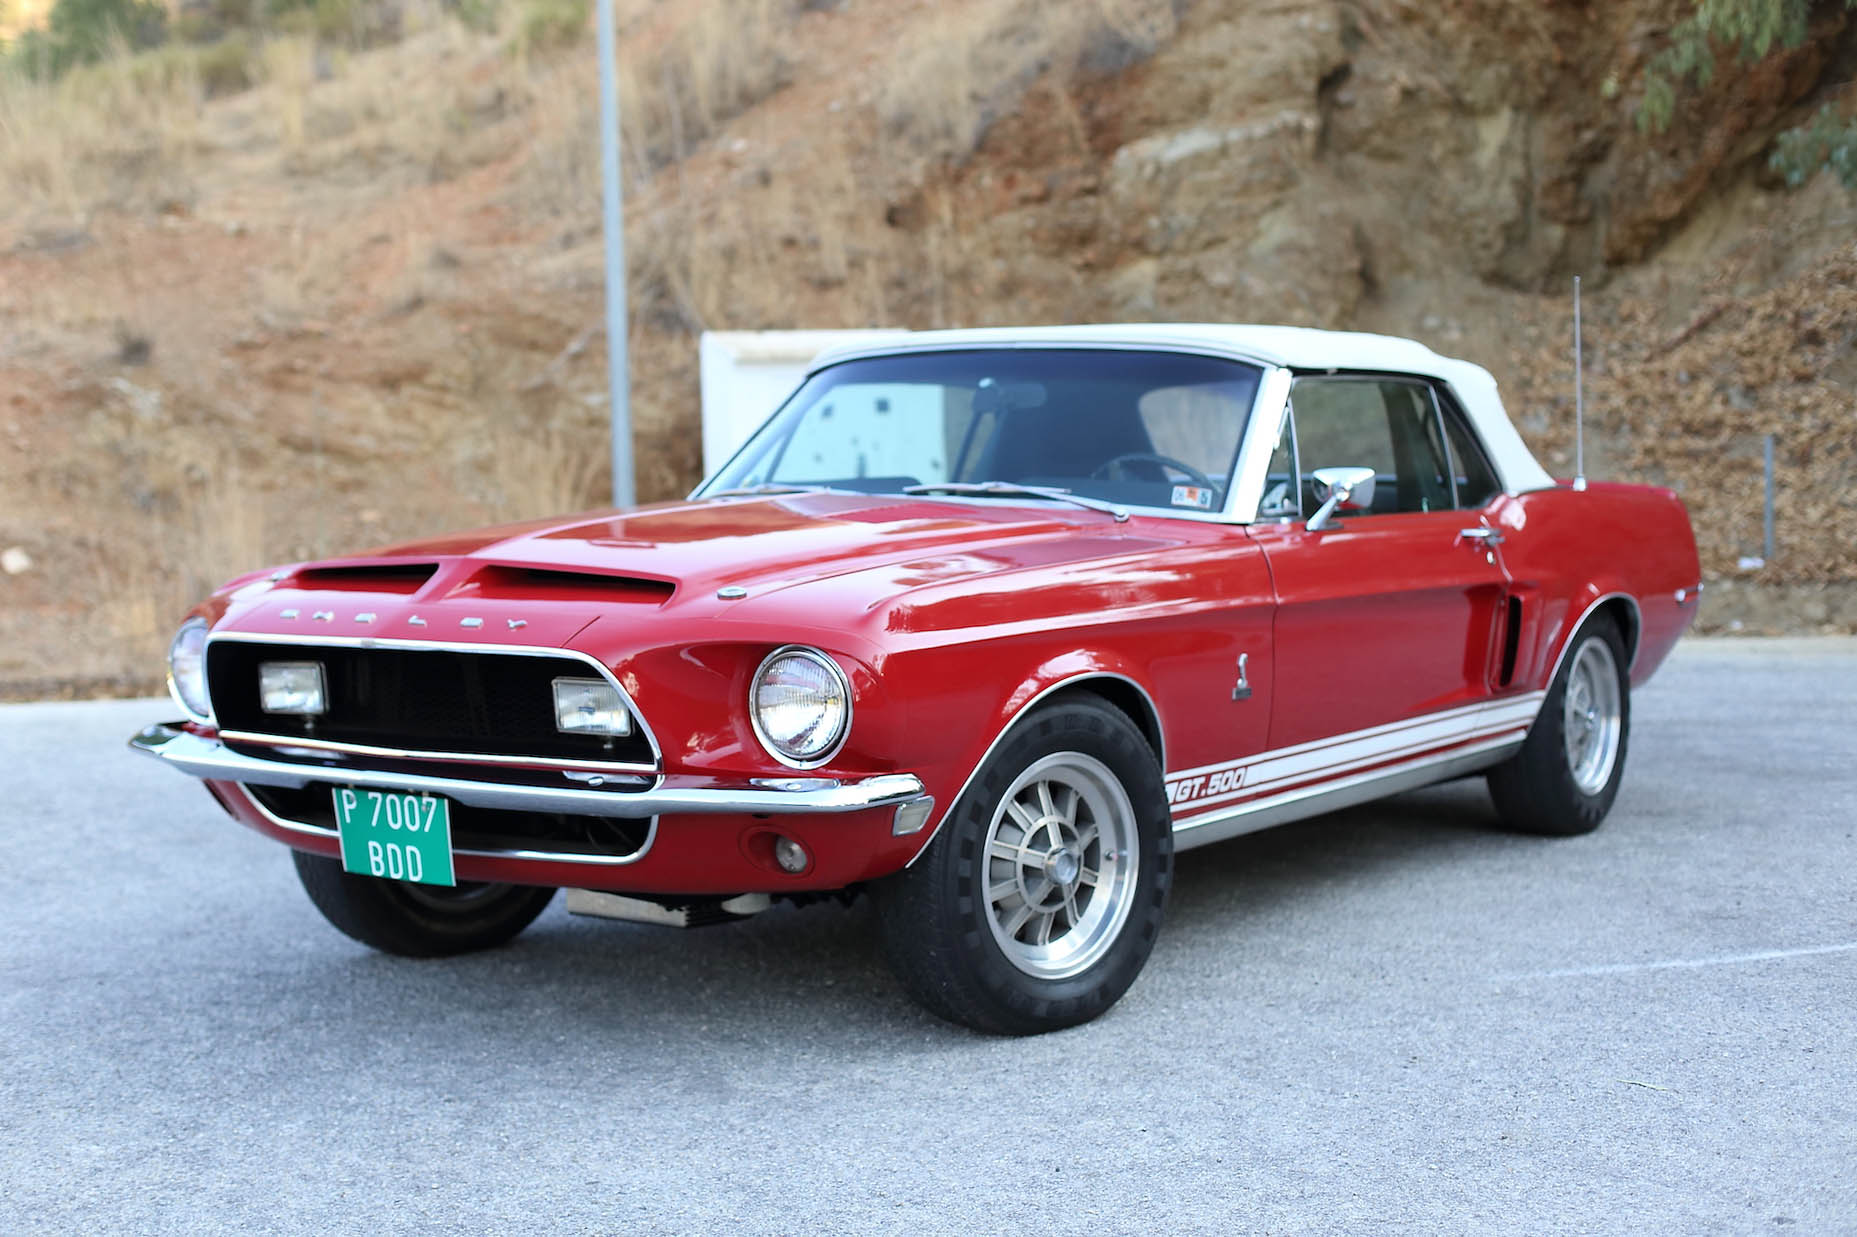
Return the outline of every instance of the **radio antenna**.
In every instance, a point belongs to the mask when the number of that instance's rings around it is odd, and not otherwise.
[[[1573,282],[1575,372],[1576,376],[1576,445],[1575,474],[1573,485],[1574,491],[1584,491],[1587,487],[1584,469],[1583,438],[1583,361],[1581,307],[1581,279],[1575,274]]]

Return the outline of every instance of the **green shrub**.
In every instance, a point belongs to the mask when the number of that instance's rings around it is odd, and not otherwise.
[[[1635,118],[1641,131],[1664,132],[1674,119],[1679,89],[1688,83],[1705,90],[1714,77],[1718,44],[1732,49],[1745,62],[1757,62],[1777,50],[1796,49],[1808,39],[1814,0],[1696,0],[1696,11],[1671,28],[1668,45],[1649,61]],[[1830,166],[1847,188],[1857,189],[1857,120],[1841,119],[1828,105],[1812,123],[1780,134],[1770,164],[1795,188],[1822,168]],[[1823,0],[1855,11],[1857,0]]]
[[[208,98],[245,91],[256,84],[258,48],[251,36],[243,31],[238,31],[195,51],[195,67],[202,90]]]
[[[30,76],[42,79],[58,77],[75,65],[93,63],[119,47],[134,51],[154,47],[165,40],[168,10],[157,0],[57,0],[44,30],[27,31],[10,51],[8,59]]]
[[[1782,134],[1771,157],[1771,166],[1782,175],[1790,186],[1798,187],[1822,168],[1829,168],[1847,189],[1857,190],[1857,119],[1842,118],[1831,105],[1826,105],[1811,123]]]
[[[209,12],[190,11],[177,16],[169,26],[169,37],[176,42],[193,45],[203,45],[215,42],[225,35],[225,26]]]
[[[492,34],[497,30],[500,13],[499,0],[454,0],[447,6],[466,28],[480,34]]]
[[[320,43],[358,47],[370,46],[397,38],[399,31],[399,11],[397,7],[374,0],[272,0],[269,10],[274,28],[285,33],[312,37]]]
[[[71,62],[93,62],[103,57],[119,40],[136,50],[157,46],[165,37],[167,10],[156,0],[58,0],[51,11],[47,28],[49,34],[71,58]]]
[[[528,53],[572,46],[584,37],[591,6],[588,0],[526,0],[514,38],[515,51]]]

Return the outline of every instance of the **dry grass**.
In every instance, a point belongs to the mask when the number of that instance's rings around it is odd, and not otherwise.
[[[55,83],[36,82],[0,64],[0,217],[26,215],[75,216],[99,206],[140,207],[188,197],[204,94],[193,56],[163,52],[120,56],[72,71]]]
[[[929,34],[886,82],[877,104],[887,133],[901,140],[905,149],[889,153],[892,160],[904,164],[912,157],[960,162],[971,155],[994,122],[1013,110],[1028,87],[1042,75],[1053,71],[1061,81],[1096,53],[1114,52],[1107,61],[1127,61],[1150,53],[1176,31],[1175,7],[1167,0],[972,0],[939,7]]]
[[[492,427],[483,460],[485,467],[478,494],[490,518],[499,522],[551,516],[605,504],[610,494],[611,473],[608,441],[603,427],[521,426],[502,421]]]
[[[671,6],[669,29],[639,31],[639,38],[627,40],[620,77],[626,141],[658,167],[680,159],[744,109],[773,93],[783,84],[790,67],[782,42],[790,23],[793,6],[780,0],[707,0],[703,3]]]
[[[464,525],[601,505],[609,490],[599,306],[599,155],[595,61],[588,46],[552,51],[521,22],[583,40],[591,24],[572,0],[505,0],[486,26],[441,15],[438,0],[407,0],[402,43],[372,50],[281,37],[249,52],[254,91],[215,100],[205,65],[182,55],[126,57],[49,86],[0,78],[0,227],[78,236],[67,249],[0,246],[0,316],[22,323],[9,363],[33,385],[11,403],[0,379],[0,428],[26,445],[0,452],[0,542],[25,544],[43,566],[13,581],[0,612],[0,680],[54,671],[105,676],[154,667],[178,614],[223,577],[241,570]],[[1067,201],[1062,173],[1091,170],[1092,75],[1130,62],[1174,34],[1172,0],[967,0],[827,9],[790,0],[617,0],[625,110],[638,486],[647,499],[683,493],[697,472],[695,328],[956,324],[1106,313],[1100,273],[1126,258],[1137,224],[1091,196]],[[1619,325],[1644,344],[1610,370],[1648,375],[1641,387],[1589,370],[1591,402],[1632,406],[1646,428],[1619,469],[1680,483],[1695,503],[1712,571],[1758,530],[1755,428],[1782,434],[1782,540],[1794,578],[1851,578],[1850,431],[1850,260],[1780,296],[1726,310],[1717,326],[1670,350],[1649,321]],[[130,369],[112,334],[118,325],[154,339],[153,357]],[[1732,455],[1737,496],[1719,499],[1720,457]],[[166,396],[161,408],[111,385],[119,377]],[[1075,244],[1062,239],[1084,213],[1105,222]],[[1758,395],[1758,418],[1723,406]]]
[[[701,4],[621,6],[615,18],[621,25],[619,97],[626,176],[636,184],[648,181],[653,173],[679,161],[710,139],[728,120],[781,87],[789,68],[782,42],[790,25],[792,6],[780,0],[706,0]],[[518,85],[530,102],[532,115],[531,176],[525,177],[524,196],[555,213],[597,210],[599,182],[597,67],[591,57],[553,58],[536,55],[523,26],[535,15],[526,9],[516,15],[510,41],[520,73]]]
[[[317,79],[317,46],[314,39],[305,35],[267,41],[262,50],[263,71],[269,87],[265,94],[271,106],[278,143],[287,151],[301,151],[306,144],[309,94]]]

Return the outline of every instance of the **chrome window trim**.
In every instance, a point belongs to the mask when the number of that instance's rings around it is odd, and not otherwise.
[[[413,651],[497,654],[519,656],[563,657],[586,664],[613,687],[639,727],[652,752],[654,773],[662,766],[663,754],[649,723],[611,669],[587,653],[568,648],[415,640],[387,637],[318,636],[306,638],[292,634],[226,632],[208,632],[207,647],[219,642],[327,647],[396,649]],[[513,760],[545,767],[605,768],[615,771],[636,771],[637,765],[620,762],[587,763],[574,761],[557,761],[544,756],[504,758],[473,753],[405,749],[404,758],[438,760],[465,763],[507,763]],[[246,742],[263,742],[277,746],[303,746],[296,736],[240,732]],[[350,750],[360,754],[381,754],[362,745],[331,746],[331,750]],[[207,692],[211,703],[210,679]]]
[[[650,820],[645,840],[637,851],[625,856],[599,856],[576,853],[527,850],[493,850],[454,848],[451,853],[455,857],[579,864],[588,866],[607,867],[627,866],[643,859],[654,846],[660,820],[654,815]],[[275,826],[293,833],[339,842],[339,832],[278,815],[267,807],[243,785],[239,783],[238,790],[253,808]]]
[[[1501,472],[1488,446],[1483,440],[1472,418],[1454,394],[1450,397],[1454,407],[1451,413],[1446,412],[1440,394],[1440,385],[1448,389],[1449,384],[1436,379],[1428,382],[1452,470],[1451,482],[1456,510],[1482,511],[1499,496],[1509,493]],[[1481,457],[1482,464],[1498,487],[1482,505],[1467,508],[1458,495],[1456,470],[1458,463],[1455,449],[1451,443],[1449,429],[1454,415],[1473,447]]]
[[[1426,387],[1432,409],[1433,419],[1445,457],[1447,479],[1451,494],[1453,510],[1466,510],[1459,491],[1457,472],[1458,463],[1448,430],[1447,422],[1435,383],[1427,383]]]
[[[1543,684],[1543,690],[1551,690],[1565,660],[1573,646],[1576,638],[1588,620],[1599,607],[1610,601],[1622,599],[1630,604],[1637,629],[1637,638],[1629,651],[1625,667],[1627,678],[1635,667],[1639,649],[1642,644],[1642,608],[1636,597],[1624,591],[1615,591],[1601,595],[1584,608],[1575,622],[1570,625],[1549,674]],[[1628,638],[1631,633],[1620,633]]]
[[[1228,522],[1246,525],[1258,523],[1258,510],[1266,489],[1269,461],[1289,410],[1291,393],[1295,377],[1294,372],[1284,367],[1271,367],[1264,376],[1240,449],[1236,476],[1231,484]]]
[[[999,745],[1027,712],[1052,694],[1064,688],[1093,680],[1112,679],[1128,684],[1139,693],[1154,718],[1159,739],[1159,749],[1156,754],[1159,769],[1165,779],[1165,721],[1153,697],[1143,685],[1126,675],[1110,671],[1084,671],[1051,684],[1037,692],[1015,711],[989,744],[956,793],[949,801],[949,805],[923,839],[921,845],[905,866],[912,866],[929,847]]]
[[[1447,393],[1461,415],[1460,419],[1472,442],[1476,445],[1498,486],[1498,493],[1509,494],[1515,493],[1496,456],[1490,449],[1462,397],[1447,379],[1441,376],[1394,370],[1353,370],[1347,369],[1305,370],[1294,371],[1297,378],[1305,377],[1336,381],[1400,381],[1427,386],[1432,403],[1442,411],[1439,395],[1440,388]],[[1446,452],[1450,454],[1447,440]]]
[[[1421,387],[1433,408],[1448,471],[1453,467],[1448,436],[1444,436],[1444,425],[1436,388],[1440,380],[1423,375],[1393,371],[1306,370],[1291,372],[1291,390],[1286,395],[1286,415],[1293,415],[1293,387],[1302,380],[1342,382],[1397,382]],[[1457,505],[1455,475],[1449,478],[1451,486],[1452,510],[1463,510]],[[1474,427],[1468,427],[1479,448],[1488,460],[1488,450],[1475,437]],[[1299,504],[1300,508],[1300,489],[1301,461],[1297,453]],[[1357,517],[1371,513],[1355,511],[1349,514]],[[1267,455],[1266,463],[1260,477],[1267,473]],[[1414,514],[1404,512],[1380,514]]]
[[[1293,388],[1296,381],[1306,378],[1328,381],[1370,382],[1396,381],[1423,386],[1437,418],[1449,466],[1454,470],[1455,462],[1446,427],[1449,416],[1442,407],[1440,388],[1450,391],[1450,382],[1440,377],[1399,371],[1359,370],[1296,370],[1285,368],[1280,370],[1291,378],[1277,422],[1280,426],[1283,417],[1293,417]],[[1511,493],[1507,481],[1471,416],[1462,407],[1462,401],[1453,391],[1450,396],[1457,408],[1458,419],[1498,486],[1497,494]],[[1264,459],[1256,470],[1259,503],[1266,485],[1270,450],[1263,447]],[[1484,507],[1466,508],[1457,499],[1455,471],[1451,477],[1453,509],[1476,511]],[[1300,478],[1301,467],[1297,443],[1293,450]],[[1258,523],[1254,503],[1252,519],[1235,521],[1242,523]],[[1276,516],[1266,522],[1281,522]],[[1292,418],[1292,436],[1296,432]],[[1274,447],[1274,433],[1269,442]]]
[[[763,659],[750,679],[746,706],[752,729],[765,752],[786,767],[798,770],[811,770],[821,767],[837,756],[846,744],[853,723],[854,701],[849,678],[831,655],[813,646],[787,643],[775,649]],[[815,759],[800,761],[789,757],[778,750],[763,730],[754,701],[756,690],[762,676],[775,660],[786,655],[800,655],[821,665],[836,678],[845,700],[845,716],[837,738],[828,750]]]
[[[1293,394],[1286,397],[1284,415],[1289,437],[1291,471],[1288,481],[1297,506],[1294,516],[1270,518],[1289,523],[1300,523],[1306,514],[1303,509],[1300,446],[1294,411]],[[1268,485],[1268,456],[1265,477]],[[1274,444],[1271,455],[1274,456]]]
[[[829,362],[807,368],[801,385],[816,375],[843,364],[895,355],[950,352],[1025,351],[1103,351],[1193,355],[1247,364],[1262,371],[1232,468],[1224,475],[1225,498],[1220,511],[1204,513],[1136,504],[1116,504],[1131,514],[1218,524],[1253,523],[1259,494],[1250,501],[1251,518],[1239,518],[1244,508],[1238,494],[1259,411],[1269,407],[1270,384],[1277,375],[1292,372],[1258,355],[1202,343],[1160,341],[1008,341],[997,343],[895,343],[834,355]],[[715,479],[730,469],[743,450],[779,416],[799,389],[795,388],[748,436],[731,456],[687,496],[690,501],[702,500]],[[934,501],[1027,502],[1063,504],[1034,497],[969,498],[965,496],[920,496]]]

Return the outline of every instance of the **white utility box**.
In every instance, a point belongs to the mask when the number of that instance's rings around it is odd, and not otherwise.
[[[825,350],[843,345],[886,341],[909,333],[902,329],[869,329],[861,330],[800,330],[745,332],[712,331],[702,333],[699,346],[704,475],[713,475],[799,384],[813,359]]]

